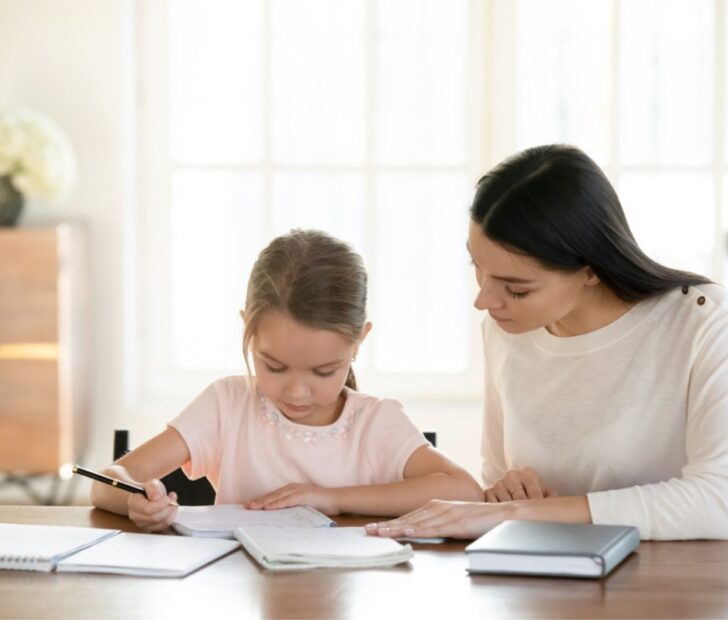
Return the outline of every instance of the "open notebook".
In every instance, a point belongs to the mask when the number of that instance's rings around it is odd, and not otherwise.
[[[62,559],[85,548],[120,534],[120,530],[87,528],[67,526],[13,524],[1,523],[0,528],[0,568],[8,569],[51,572]]]
[[[125,533],[116,530],[47,525],[32,525],[0,524],[0,569],[39,571],[110,573],[141,576],[182,577],[240,547],[236,541],[224,540],[199,540],[177,536]]]
[[[413,554],[411,545],[403,545],[389,538],[368,536],[362,527],[342,527],[309,529],[256,526],[252,527],[235,528],[235,536],[255,560],[265,568],[272,570],[294,570],[329,567],[352,568],[390,566],[409,561]]]
[[[237,527],[266,526],[304,528],[332,527],[336,523],[325,515],[308,506],[298,506],[276,510],[247,510],[243,506],[234,504],[223,504],[211,506],[180,506],[173,529],[186,536],[234,539],[233,529]]]

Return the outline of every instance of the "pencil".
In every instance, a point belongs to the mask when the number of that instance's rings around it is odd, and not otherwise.
[[[73,469],[73,473],[78,474],[103,483],[131,493],[138,493],[146,495],[146,493],[143,487],[116,479],[111,477],[82,467],[74,464]],[[171,499],[171,504],[177,506],[178,504]]]

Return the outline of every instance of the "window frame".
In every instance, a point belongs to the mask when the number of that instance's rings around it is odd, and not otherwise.
[[[170,180],[175,167],[166,148],[171,138],[167,120],[170,101],[170,77],[166,62],[169,39],[166,0],[153,0],[138,6],[137,60],[139,79],[138,121],[139,129],[139,207],[135,230],[137,260],[130,283],[135,292],[134,312],[129,315],[138,328],[129,334],[134,340],[126,365],[129,378],[127,389],[133,400],[146,404],[167,403],[179,398],[179,386],[189,384],[201,387],[228,372],[247,372],[241,355],[239,368],[193,370],[177,368],[173,365],[171,330],[159,330],[156,326],[169,325],[171,313],[171,244],[169,218],[171,199]],[[371,115],[367,113],[367,158],[361,166],[283,165],[272,163],[268,95],[264,106],[264,156],[260,164],[213,167],[217,169],[257,171],[264,177],[264,213],[271,213],[271,186],[274,172],[309,170],[357,171],[364,174],[368,206],[373,206],[375,173],[390,171],[464,170],[473,184],[485,167],[481,136],[487,105],[481,100],[487,91],[476,84],[476,76],[483,70],[482,47],[485,13],[483,3],[478,0],[469,0],[469,37],[465,52],[468,59],[464,116],[468,126],[477,129],[468,132],[466,166],[428,165],[375,165],[372,160],[374,136]],[[364,391],[411,401],[469,403],[479,401],[482,381],[480,334],[481,317],[473,310],[470,314],[470,340],[468,369],[460,373],[392,373],[354,367],[360,385]],[[366,22],[367,108],[372,110],[375,76],[375,2],[366,0]],[[368,213],[367,244],[371,247],[376,231],[376,208]],[[270,43],[270,7],[264,2],[264,49],[268,50]],[[263,91],[269,93],[269,54],[264,52]],[[463,252],[463,269],[469,269],[464,243],[467,223],[463,221],[463,246],[452,250]],[[368,311],[371,316],[377,302],[371,294]],[[201,169],[205,166],[194,165],[189,168]],[[271,229],[269,219],[263,226]],[[473,278],[472,297],[476,294]],[[469,305],[471,298],[462,301]]]

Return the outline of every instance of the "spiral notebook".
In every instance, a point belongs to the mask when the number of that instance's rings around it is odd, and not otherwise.
[[[81,550],[101,542],[119,534],[120,530],[48,525],[2,524],[0,526],[0,569],[6,569],[51,572],[65,558]]]
[[[0,569],[51,572],[75,572],[121,574],[145,577],[182,577],[239,548],[238,541],[193,539],[179,536],[127,533],[117,530],[48,525],[32,525],[0,524]]]

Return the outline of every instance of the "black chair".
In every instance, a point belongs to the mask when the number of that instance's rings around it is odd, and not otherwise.
[[[168,492],[174,491],[177,495],[179,504],[193,506],[210,505],[215,503],[215,490],[206,477],[191,481],[180,468],[160,479]],[[129,451],[129,430],[114,430],[114,437],[113,460],[115,461]]]

